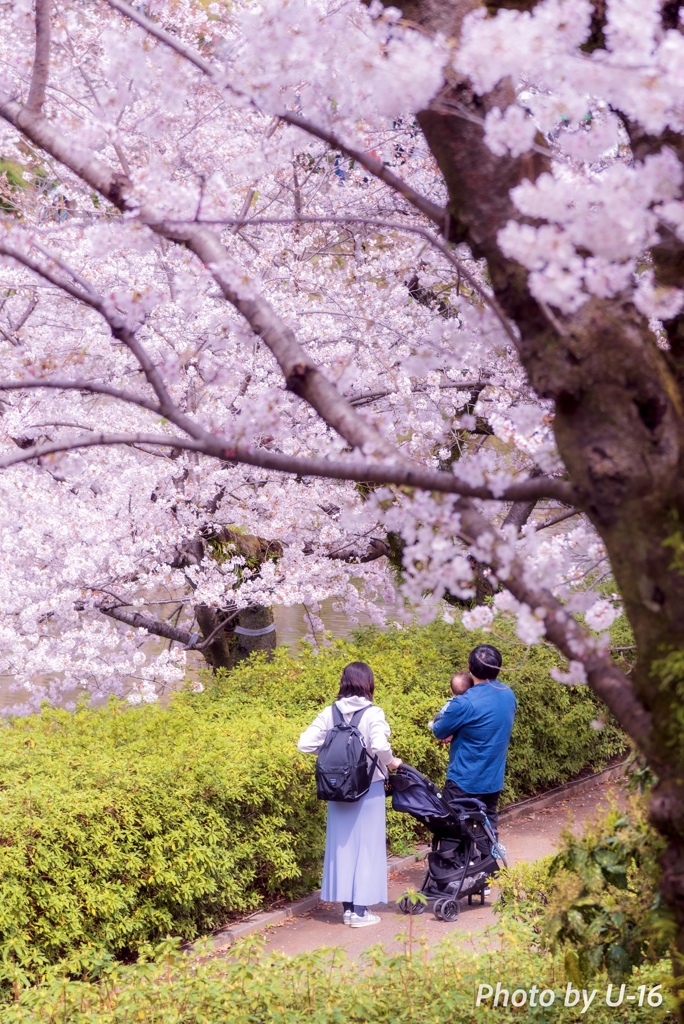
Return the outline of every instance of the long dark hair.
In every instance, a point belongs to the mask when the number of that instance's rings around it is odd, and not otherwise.
[[[372,701],[374,692],[374,676],[370,666],[362,662],[352,662],[345,667],[342,673],[339,692],[337,699],[352,696],[360,696]]]
[[[468,660],[468,666],[471,673],[476,679],[485,680],[493,680],[497,678],[502,665],[502,656],[498,649],[491,645],[487,644],[483,644],[478,646],[470,652]]]

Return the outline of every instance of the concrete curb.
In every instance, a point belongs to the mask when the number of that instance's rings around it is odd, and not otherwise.
[[[567,793],[588,789],[598,781],[613,781],[622,777],[625,773],[625,769],[629,759],[608,767],[587,777],[569,782],[538,796],[533,797],[505,806],[499,813],[499,821],[508,822],[513,821],[525,816],[531,811],[548,807],[555,803]]]
[[[198,942],[190,944],[185,948],[191,953],[200,942],[208,942],[212,953],[222,952],[237,940],[303,915],[315,909],[320,901],[320,889],[305,898],[273,911],[260,912],[247,919],[228,926]],[[627,760],[617,765],[611,766],[585,778],[569,782],[537,797],[533,797],[504,807],[499,814],[499,820],[505,822],[514,821],[535,810],[545,808],[555,803],[568,792],[588,789],[598,781],[613,781],[623,776]],[[414,866],[426,856],[431,847],[425,845],[406,857],[388,857],[388,872],[397,872]]]

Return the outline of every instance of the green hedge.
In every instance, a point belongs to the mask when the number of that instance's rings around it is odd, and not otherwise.
[[[171,709],[122,710],[114,706],[99,711],[53,712],[14,722],[0,736],[0,971],[11,977],[17,963],[30,979],[45,966],[79,951],[108,950],[123,958],[170,932],[190,937],[223,923],[229,911],[248,910],[269,896],[313,885],[323,828],[300,756],[292,753],[299,728],[281,716],[265,712],[254,722],[250,713],[240,723],[216,716],[205,716],[181,700]]]
[[[279,954],[263,955],[260,943],[253,940],[231,949],[230,956],[189,961],[169,945],[156,962],[126,967],[103,963],[99,980],[92,982],[55,980],[22,994],[19,1000],[0,1013],[1,1024],[198,1024],[446,1024],[505,1024],[520,1021],[561,1024],[676,1024],[668,991],[670,979],[667,961],[640,969],[631,977],[618,1009],[606,1005],[609,980],[604,974],[593,979],[589,992],[596,989],[588,1014],[575,984],[568,990],[561,958],[535,949],[536,936],[529,927],[511,922],[482,937],[489,949],[477,954],[455,934],[431,949],[429,955],[416,943],[392,954],[374,946],[362,967],[347,962],[342,951],[325,949],[289,958]],[[506,991],[509,1005],[493,1006],[497,983]],[[547,1001],[551,991],[555,1000],[546,1010],[538,1005],[541,991]],[[527,1005],[516,1009],[509,1004],[514,995],[519,1004],[524,995]],[[610,994],[614,1002],[619,998],[619,985]]]
[[[253,659],[200,694],[182,693],[167,707],[124,708],[114,703],[100,710],[54,711],[10,722],[0,730],[0,978],[5,984],[28,981],[64,958],[110,953],[125,960],[170,933],[190,939],[225,922],[230,914],[247,911],[279,897],[293,897],[315,886],[320,868],[324,834],[324,806],[316,801],[313,783],[314,759],[295,750],[298,733],[336,692],[342,666],[359,657],[372,663],[378,681],[377,698],[392,725],[395,752],[437,780],[443,777],[447,752],[429,736],[425,723],[446,698],[450,673],[463,665],[474,636],[441,623],[428,628],[363,634],[354,642],[337,643],[321,654],[305,649],[297,660],[280,649],[271,663]],[[601,710],[587,689],[569,690],[549,680],[553,651],[503,642],[508,680],[514,685],[519,704],[506,793],[510,799],[563,780],[587,765],[598,766],[622,747],[622,737],[611,724],[598,733],[589,725]],[[397,847],[413,838],[412,819],[395,815],[390,830]]]
[[[500,621],[497,636],[474,634],[440,621],[428,626],[381,632],[371,629],[357,633],[352,641],[338,641],[320,653],[304,647],[295,660],[281,647],[272,663],[254,660],[240,666],[237,672],[223,675],[203,693],[191,698],[197,705],[238,716],[244,701],[288,716],[305,725],[336,695],[342,669],[349,660],[365,660],[372,666],[376,680],[375,702],[382,706],[391,725],[393,750],[403,759],[437,780],[443,779],[448,759],[447,747],[435,742],[425,725],[450,695],[449,680],[455,670],[466,668],[468,652],[479,642],[495,642],[503,652],[505,669],[500,678],[513,687],[518,702],[502,803],[512,802],[565,781],[588,767],[599,768],[625,747],[624,737],[588,687],[565,687],[551,679],[549,670],[564,664],[555,649],[546,644],[530,647],[509,636],[510,626]],[[599,718],[605,720],[605,728],[592,728]]]

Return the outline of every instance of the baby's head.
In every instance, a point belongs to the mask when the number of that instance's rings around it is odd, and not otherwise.
[[[450,686],[452,694],[455,696],[463,695],[466,691],[474,685],[471,675],[467,672],[458,672],[450,679]]]

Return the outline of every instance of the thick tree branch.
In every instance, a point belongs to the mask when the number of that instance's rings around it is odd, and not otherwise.
[[[359,553],[356,549],[348,548],[329,552],[326,557],[332,560],[341,561],[352,564],[365,564],[376,560],[383,557],[391,557],[392,551],[389,545],[381,539],[377,538],[371,538],[366,553]]]
[[[402,486],[444,493],[452,493],[485,500],[507,501],[530,500],[536,497],[553,498],[567,502],[572,490],[566,482],[555,478],[538,478],[520,481],[500,490],[482,486],[471,486],[448,473],[400,462],[383,464],[356,460],[343,461],[313,460],[271,452],[267,450],[232,445],[218,435],[209,435],[199,440],[179,436],[158,434],[111,434],[94,433],[34,446],[0,458],[0,470],[45,456],[86,447],[120,445],[146,445],[187,450],[218,458],[227,463],[244,464],[303,477],[313,477]]]
[[[514,502],[508,512],[502,524],[502,527],[513,525],[516,529],[519,532],[529,519],[537,503],[537,498],[530,501]]]
[[[36,0],[36,10],[35,19],[36,31],[35,54],[28,98],[26,107],[33,112],[40,112],[44,103],[49,71],[51,32],[51,0]]]
[[[522,501],[514,502],[509,509],[502,523],[502,529],[508,526],[514,526],[518,534],[528,521],[537,503],[536,499],[529,501]],[[531,477],[533,478],[539,475],[539,470],[532,470]]]
[[[173,625],[169,622],[156,619],[139,612],[127,610],[120,606],[99,605],[98,609],[102,614],[133,627],[145,629],[148,633],[178,642],[190,650],[199,650],[203,645],[199,643],[200,635]]]
[[[548,527],[558,524],[581,513],[579,509],[571,509],[559,514],[544,522],[536,525],[535,530],[537,532]]]
[[[155,619],[143,613],[128,610],[122,605],[101,605],[96,609],[106,616],[136,628],[144,628],[147,632],[182,644],[187,649],[204,653],[221,630],[240,615],[238,610],[222,619],[213,631],[206,637],[174,625],[170,621]]]
[[[261,337],[277,360],[285,379],[287,388],[310,404],[324,421],[352,446],[404,461],[404,457],[386,440],[372,424],[362,418],[318,367],[298,342],[294,333],[278,316],[268,302],[250,288],[241,288],[235,266],[228,259],[225,248],[217,237],[205,228],[197,228],[180,237],[210,270],[226,298],[243,315],[257,335]]]
[[[418,192],[391,171],[380,161],[366,153],[347,145],[332,132],[326,130],[291,112],[283,112],[279,116],[282,121],[296,127],[317,138],[356,161],[373,175],[403,197],[430,220],[443,229],[446,218],[446,211]],[[205,59],[199,53],[176,37],[162,28],[123,0],[105,0],[110,6],[176,52],[206,75],[221,89],[226,88],[221,69]],[[250,103],[257,108],[254,102],[250,97]],[[243,92],[238,95],[247,96]]]
[[[83,392],[108,396],[139,406],[158,415],[163,415],[161,408],[156,404],[130,391],[118,389],[91,381],[81,380],[71,380],[64,378],[48,378],[46,379],[28,379],[12,381],[0,381],[0,392],[43,388],[61,390],[77,390]]]

